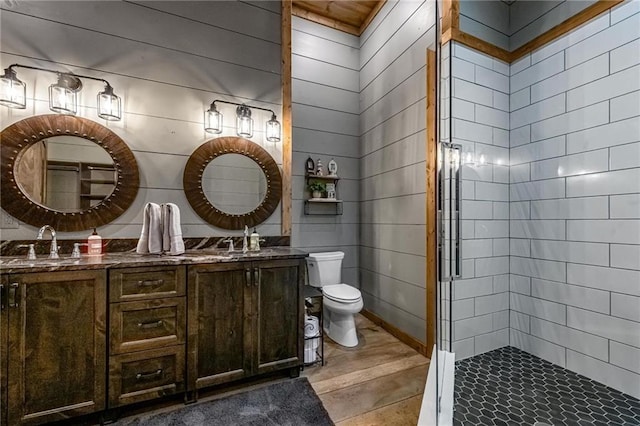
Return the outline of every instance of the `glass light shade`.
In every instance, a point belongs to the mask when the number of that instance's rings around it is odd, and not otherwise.
[[[70,84],[77,82],[70,77],[68,78],[63,75],[60,75],[56,84],[52,84],[49,88],[49,99],[50,109],[55,112],[74,115],[77,113],[77,94],[82,84],[76,79],[80,86],[80,87],[73,86]]]
[[[113,89],[108,83],[103,92],[99,92],[97,96],[98,112],[98,116],[106,120],[113,121],[121,120],[121,99],[113,93]]]
[[[9,68],[7,68],[4,75],[0,79],[0,104],[4,105],[11,108],[20,109],[26,109],[26,85],[16,77],[16,72]]]
[[[250,138],[253,136],[253,120],[251,117],[251,112],[249,108],[243,105],[237,107],[237,122],[236,127],[237,135],[241,137]]]
[[[222,132],[223,124],[223,115],[218,111],[213,103],[212,103],[209,110],[208,109],[205,113],[204,121],[205,131],[209,133],[218,134]]]
[[[268,141],[273,142],[279,142],[281,139],[281,125],[277,120],[275,114],[272,114],[271,120],[267,121],[266,126],[266,137]]]

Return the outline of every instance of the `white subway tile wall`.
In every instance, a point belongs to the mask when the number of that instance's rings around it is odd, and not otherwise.
[[[638,0],[625,2],[581,27],[511,65],[510,120],[510,204],[510,344],[636,397],[640,396],[640,210],[640,8]]]
[[[463,202],[462,209],[463,227],[462,236],[463,278],[453,283],[453,348],[458,359],[478,354],[508,345],[509,303],[509,212],[507,206],[510,199],[508,166],[509,162],[509,70],[506,64],[459,44],[454,44],[452,55],[452,96],[453,142],[463,145]],[[459,307],[464,307],[464,314],[455,313]]]

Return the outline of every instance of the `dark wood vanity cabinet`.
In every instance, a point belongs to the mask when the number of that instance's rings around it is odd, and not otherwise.
[[[2,273],[0,277],[0,425],[41,424],[189,391],[277,370],[289,369],[296,375],[303,360],[303,308],[304,258],[273,260],[245,260],[207,264],[116,267],[106,269],[50,272]]]
[[[254,261],[189,266],[188,277],[188,388],[194,390],[259,374],[287,368],[297,369],[302,363],[303,357],[301,335],[303,320],[303,309],[301,293],[304,275],[301,259]]]
[[[109,270],[109,377],[108,406],[111,408],[174,394],[185,391],[186,298],[185,266],[133,267]]]
[[[4,425],[7,424],[7,378],[8,338],[7,323],[8,325],[7,312],[7,297],[5,291],[8,287],[9,277],[4,275],[0,277],[0,425]]]
[[[4,424],[39,424],[103,410],[105,406],[106,378],[106,271],[89,271],[30,273],[3,275],[1,283],[4,288],[0,324],[0,348],[2,369],[0,373],[1,400],[0,421]]]

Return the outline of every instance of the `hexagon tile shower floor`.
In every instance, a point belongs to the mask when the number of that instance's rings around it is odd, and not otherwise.
[[[640,426],[640,401],[630,396],[513,347],[506,347],[456,362],[454,426],[523,425],[546,424],[555,426],[562,425],[613,425]]]

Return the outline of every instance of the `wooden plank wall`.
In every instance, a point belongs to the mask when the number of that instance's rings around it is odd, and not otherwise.
[[[292,35],[292,98],[293,118],[292,201],[292,246],[312,252],[344,251],[342,282],[358,286],[359,192],[358,83],[359,79],[358,66],[359,48],[358,37],[294,16]],[[305,162],[309,156],[316,162],[320,158],[326,174],[326,166],[332,158],[337,162],[340,179],[337,185],[338,197],[343,200],[344,211],[342,215],[304,215],[304,199],[309,197],[305,184]],[[314,212],[331,213],[333,206],[313,206]]]
[[[383,324],[398,336],[423,351],[426,340],[426,204],[426,92],[426,49],[437,42],[435,31],[435,10],[433,2],[387,2],[360,39],[360,77],[361,209],[360,242],[361,287],[365,308],[374,322]]]
[[[204,222],[192,211],[182,191],[182,177],[184,165],[191,151],[214,136],[203,132],[204,112],[212,101],[217,98],[273,109],[282,123],[281,42],[281,2],[197,2],[150,2],[101,2],[3,2],[1,11],[0,58],[2,67],[17,63],[79,73],[107,79],[123,99],[124,116],[120,122],[106,122],[98,118],[95,111],[95,95],[104,88],[100,83],[87,80],[80,98],[80,116],[101,122],[122,137],[133,151],[140,167],[141,185],[137,199],[125,214],[99,231],[105,238],[139,237],[142,221],[142,208],[146,202],[175,202],[181,209],[184,236],[230,235],[239,233],[215,228]],[[0,123],[2,128],[25,117],[49,112],[47,87],[54,81],[54,76],[41,72],[17,70],[19,78],[27,83],[29,102],[26,110],[0,109]],[[264,123],[269,114],[254,110],[255,134],[252,140],[270,152],[279,165],[283,165],[283,144],[264,141]],[[281,214],[279,209],[257,229],[261,235],[281,235]],[[21,224],[18,229],[2,229],[2,239],[28,239],[35,236],[35,228]],[[224,135],[235,135],[235,111],[231,106],[219,105],[225,119]],[[85,232],[63,234],[64,238],[86,238]]]

